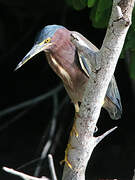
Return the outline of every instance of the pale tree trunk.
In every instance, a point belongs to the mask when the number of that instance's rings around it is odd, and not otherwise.
[[[90,78],[86,89],[84,95],[83,101],[80,108],[79,115],[76,121],[76,128],[78,132],[79,136],[77,137],[73,134],[70,138],[68,143],[70,144],[70,148],[68,150],[68,160],[71,164],[72,168],[65,165],[63,175],[63,180],[85,180],[85,172],[87,165],[92,153],[95,146],[108,134],[115,128],[98,137],[94,137],[94,133],[99,116],[102,105],[109,83],[115,70],[116,65],[123,46],[126,35],[129,28],[131,24],[131,17],[134,4],[134,0],[113,0],[113,4],[112,11],[106,35],[101,48],[99,52],[97,52],[96,58],[96,62],[100,62],[100,69],[99,66],[95,74],[95,78]],[[79,37],[73,35],[74,39],[79,44]]]

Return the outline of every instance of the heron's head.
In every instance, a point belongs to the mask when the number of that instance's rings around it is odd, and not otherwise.
[[[17,66],[15,69],[16,71],[19,68],[34,56],[42,51],[46,51],[44,52],[50,51],[53,47],[53,43],[57,43],[53,40],[52,42],[52,38],[55,39],[54,36],[55,36],[55,32],[59,29],[60,29],[64,28],[65,29],[63,26],[57,25],[47,25],[49,26],[45,26],[37,36],[35,40],[34,46],[32,48],[26,55],[22,60]]]

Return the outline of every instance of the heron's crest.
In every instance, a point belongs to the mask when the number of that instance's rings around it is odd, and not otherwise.
[[[40,43],[44,40],[48,38],[52,38],[55,32],[59,29],[64,28],[64,26],[58,25],[48,25],[44,27],[37,35],[35,39],[35,44],[39,44]]]

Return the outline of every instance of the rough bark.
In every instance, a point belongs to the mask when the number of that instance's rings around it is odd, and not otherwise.
[[[96,57],[97,58],[97,62],[101,62],[100,68],[96,71],[95,76],[97,78],[90,78],[86,89],[84,95],[83,101],[81,104],[79,115],[76,121],[76,128],[78,132],[79,136],[72,135],[69,140],[71,147],[68,152],[68,161],[72,164],[72,169],[65,165],[63,175],[63,180],[85,180],[85,171],[89,160],[95,146],[109,133],[114,129],[107,132],[99,137],[94,137],[94,131],[96,127],[96,123],[97,123],[102,105],[106,92],[108,86],[115,69],[119,56],[123,46],[124,42],[128,29],[131,24],[131,16],[134,4],[134,0],[114,0],[113,3],[112,12],[108,26],[107,32],[101,48]]]

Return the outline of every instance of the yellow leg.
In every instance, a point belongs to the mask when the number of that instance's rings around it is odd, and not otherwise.
[[[75,108],[75,113],[79,113],[79,104],[77,103],[74,104]]]
[[[77,138],[79,134],[78,133],[75,122],[74,123],[72,129],[70,133],[70,136],[74,135],[72,134],[75,133],[75,135]]]
[[[72,134],[75,133],[75,135],[77,138],[79,134],[78,133],[76,128],[76,124],[75,123],[76,123],[76,119],[78,115],[79,111],[79,107],[78,103],[76,103],[74,104],[75,108],[75,113],[74,122],[72,129],[70,133],[70,136],[74,135]]]
[[[64,160],[60,161],[60,164],[63,164],[65,162],[68,167],[72,169],[72,165],[71,164],[68,160],[68,153],[69,149],[73,149],[72,148],[71,144],[68,144],[66,149],[65,152],[65,156]]]
[[[75,109],[75,114],[74,123],[72,129],[70,133],[70,136],[74,135],[73,134],[74,131],[76,137],[78,137],[78,132],[77,132],[75,123],[77,116],[79,112],[79,106],[77,102],[75,105],[74,103]],[[72,169],[72,165],[71,164],[68,160],[68,153],[69,149],[72,149],[74,147],[70,146],[72,145],[68,143],[67,147],[65,151],[65,156],[64,160],[63,160],[59,163],[61,164],[65,162],[68,167]]]

